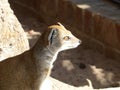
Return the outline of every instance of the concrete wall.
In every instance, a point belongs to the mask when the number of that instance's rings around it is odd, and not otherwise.
[[[98,51],[99,51],[109,57],[117,59],[120,59],[120,9],[103,1],[104,0],[9,0],[13,3],[20,4],[32,10],[36,13],[40,15],[41,19],[42,17],[46,23],[52,23],[56,21],[59,21],[64,23],[75,28],[74,31],[75,32],[79,34],[80,35],[78,36],[83,38],[83,45],[86,47],[90,47]]]

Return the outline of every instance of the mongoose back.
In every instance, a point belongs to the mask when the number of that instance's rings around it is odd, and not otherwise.
[[[43,84],[45,80],[49,77],[52,67],[53,63],[56,59],[59,52],[63,50],[74,48],[78,46],[81,42],[79,39],[72,35],[73,34],[62,25],[63,24],[58,23],[58,24],[47,27],[47,28],[40,37],[35,45],[29,50],[17,56],[9,58],[0,63],[0,90],[43,90],[41,87],[45,86]],[[47,89],[43,89],[45,90],[49,90],[49,88]]]

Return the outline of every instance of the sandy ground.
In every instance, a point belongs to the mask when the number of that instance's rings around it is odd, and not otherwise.
[[[53,83],[53,90],[77,90],[81,88],[82,87],[85,87],[87,84],[89,87],[89,84],[87,80],[85,79],[89,79],[92,82],[93,88],[97,89],[102,88],[119,86],[118,83],[120,83],[120,61],[107,58],[98,52],[93,50],[89,48],[84,48],[82,45],[78,47],[78,48],[66,51],[64,51],[59,54],[57,59],[55,63],[54,62],[54,67],[51,75]],[[15,13],[22,24],[22,25],[25,30],[30,42],[30,46],[32,47],[36,41],[37,39],[41,34],[46,26],[44,23],[40,22],[41,21],[37,18],[35,18],[35,15],[30,13],[29,11],[23,11],[23,9],[21,14],[21,9],[18,8],[18,9]],[[83,88],[81,90],[89,90],[87,89],[83,89]],[[110,89],[108,90],[112,90],[114,89]],[[63,88],[66,87],[68,88]]]

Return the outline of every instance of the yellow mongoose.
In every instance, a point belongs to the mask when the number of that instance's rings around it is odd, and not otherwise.
[[[63,50],[74,48],[78,46],[81,42],[81,41],[71,34],[71,32],[65,29],[65,28],[62,24],[58,23],[58,25],[53,25],[48,27],[47,29],[41,36],[37,42],[34,46],[34,47],[27,51],[17,56],[10,58],[7,59],[2,62],[0,62],[0,90],[41,90],[42,85],[46,79],[47,79],[50,74],[52,67],[53,62],[54,62],[57,57],[58,52],[62,51]],[[45,90],[49,90],[49,87],[48,89]]]

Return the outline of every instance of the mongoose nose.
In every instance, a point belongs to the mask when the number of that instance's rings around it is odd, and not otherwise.
[[[79,44],[83,43],[81,42],[83,41],[79,40]]]

